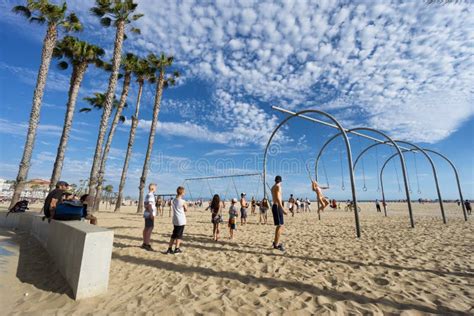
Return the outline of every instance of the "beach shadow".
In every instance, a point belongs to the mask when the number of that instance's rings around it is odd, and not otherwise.
[[[252,284],[263,285],[270,289],[280,287],[298,292],[304,291],[315,296],[327,296],[338,301],[345,301],[349,300],[354,301],[360,304],[381,304],[399,310],[415,310],[427,313],[445,314],[454,315],[468,315],[468,313],[456,310],[443,306],[438,306],[434,309],[430,307],[422,305],[407,303],[402,303],[385,298],[372,298],[351,292],[342,292],[335,290],[324,288],[320,288],[310,284],[294,281],[277,279],[266,277],[258,277],[251,275],[243,275],[236,272],[228,271],[216,271],[210,268],[191,266],[164,261],[157,259],[147,259],[124,255],[113,254],[113,258],[122,261],[138,265],[145,265],[159,269],[163,269],[184,274],[198,274],[202,276],[221,278],[236,280],[244,284]]]
[[[381,267],[401,271],[412,271],[430,273],[443,277],[451,275],[461,277],[474,278],[474,273],[453,271],[444,271],[427,269],[412,267],[406,267],[382,263],[366,263],[349,260],[341,260],[329,258],[316,258],[292,255],[285,253],[285,254],[269,252],[268,253],[262,252],[263,248],[252,247],[234,243],[221,241],[217,242],[213,241],[211,236],[209,239],[198,237],[191,235],[185,235],[183,239],[183,246],[190,248],[196,248],[204,250],[214,251],[218,250],[223,251],[229,251],[248,254],[260,255],[264,254],[272,256],[282,256],[286,258],[312,261],[318,263],[336,263],[350,265],[357,268],[362,266],[367,267]],[[193,241],[202,243],[202,242],[215,245],[219,245],[220,244],[232,246],[232,248],[225,248],[211,247],[193,243]],[[133,240],[142,241],[142,238],[116,234],[115,237]],[[248,250],[242,248],[248,248],[261,249],[260,251]],[[153,241],[156,243],[163,243],[167,244],[167,242]],[[274,251],[270,248],[269,246],[269,251]],[[166,236],[164,233],[160,235]]]
[[[46,292],[51,292],[59,294],[66,294],[69,298],[73,299],[73,293],[65,279],[62,276],[47,252],[35,238],[25,233],[19,232],[21,233],[2,233],[2,236],[6,236],[10,238],[11,241],[19,246],[19,255],[16,276],[21,282],[30,284],[37,288]]]

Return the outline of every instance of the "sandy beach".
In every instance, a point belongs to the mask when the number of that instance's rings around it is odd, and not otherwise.
[[[130,207],[124,207],[120,215],[105,211],[97,213],[100,226],[114,230],[115,235],[108,294],[78,302],[71,299],[71,292],[40,245],[32,238],[21,232],[0,231],[4,249],[18,248],[19,254],[16,278],[10,277],[0,286],[2,315],[27,314],[148,314],[177,315],[188,314],[265,315],[294,314],[298,315],[389,314],[419,315],[432,313],[445,315],[474,313],[474,228],[472,216],[465,223],[460,208],[453,204],[446,204],[448,224],[444,226],[437,204],[414,204],[415,229],[410,228],[406,204],[389,204],[389,217],[376,213],[372,204],[362,204],[361,220],[362,238],[356,239],[353,214],[341,211],[327,211],[319,222],[315,213],[300,213],[288,218],[283,238],[287,251],[283,253],[270,248],[274,229],[273,225],[258,225],[258,216],[250,216],[248,226],[238,226],[235,240],[229,241],[226,225],[221,227],[221,242],[212,241],[212,226],[209,213],[198,209],[188,212],[188,222],[182,248],[184,253],[177,255],[164,255],[172,228],[168,212],[156,221],[152,244],[157,252],[147,252],[141,248],[142,218]]]

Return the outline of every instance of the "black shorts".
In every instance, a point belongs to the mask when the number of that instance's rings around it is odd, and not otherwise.
[[[241,208],[240,213],[241,211],[241,217],[242,219],[246,219],[247,217],[247,209],[245,208]]]
[[[280,226],[284,225],[284,217],[283,210],[282,208],[275,204],[273,204],[272,208],[272,212],[275,226]]]
[[[173,239],[182,239],[184,231],[185,226],[183,225],[181,226],[174,226],[174,228],[171,237]]]
[[[154,228],[154,219],[149,218],[145,218],[145,228]]]

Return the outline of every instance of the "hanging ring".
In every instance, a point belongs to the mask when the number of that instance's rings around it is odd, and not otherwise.
[[[421,190],[418,190],[417,193],[420,194],[422,193]]]
[[[364,184],[364,187],[362,189],[365,193],[367,190],[367,188]]]
[[[345,186],[343,184],[341,187],[342,191],[345,191]]]

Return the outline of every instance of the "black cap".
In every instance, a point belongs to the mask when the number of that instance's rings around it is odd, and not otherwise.
[[[56,186],[57,188],[61,186],[65,186],[68,187],[69,185],[67,182],[63,181],[58,181],[56,184]]]
[[[275,177],[275,182],[278,183],[282,182],[282,177],[278,175]]]

